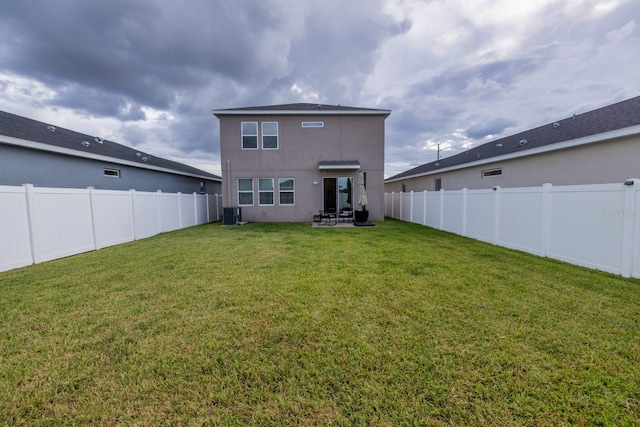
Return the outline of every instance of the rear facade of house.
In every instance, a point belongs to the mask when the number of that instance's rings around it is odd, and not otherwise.
[[[240,206],[243,221],[262,222],[309,222],[322,210],[344,211],[359,210],[358,172],[362,171],[366,184],[367,206],[370,221],[381,221],[384,217],[384,156],[385,120],[391,111],[365,108],[310,104],[288,104],[260,107],[217,110],[213,112],[220,122],[220,137],[224,206]]]

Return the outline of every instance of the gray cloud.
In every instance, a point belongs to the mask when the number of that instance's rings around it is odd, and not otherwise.
[[[595,0],[572,3],[551,1],[517,20],[501,19],[502,7],[494,2],[472,5],[487,12],[483,20],[456,4],[405,0],[303,1],[266,0],[234,2],[199,0],[183,3],[160,0],[112,1],[33,0],[22,2],[5,1],[0,6],[0,108],[34,112],[29,117],[37,118],[42,111],[66,111],[84,121],[108,120],[122,143],[188,156],[210,152],[212,160],[219,155],[218,122],[211,114],[211,109],[312,100],[319,102],[393,109],[387,123],[387,175],[432,154],[424,151],[426,141],[447,141],[452,153],[469,144],[482,142],[487,135],[499,136],[637,95],[640,91],[637,69],[640,47],[636,17],[640,16],[640,3],[628,0],[607,11]]]

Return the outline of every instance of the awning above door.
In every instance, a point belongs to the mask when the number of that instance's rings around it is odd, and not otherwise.
[[[319,170],[355,170],[360,169],[360,165],[358,160],[328,160],[324,161],[319,161]]]

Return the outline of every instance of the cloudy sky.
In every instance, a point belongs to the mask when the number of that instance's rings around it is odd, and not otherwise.
[[[299,102],[336,104],[393,110],[386,123],[386,176],[435,160],[437,143],[444,158],[459,150],[625,99],[640,95],[640,2],[636,0],[240,0],[25,0],[0,3],[0,109],[132,146],[155,155],[179,161],[220,174],[218,124],[212,109]]]

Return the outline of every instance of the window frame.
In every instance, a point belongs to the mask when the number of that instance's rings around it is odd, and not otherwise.
[[[259,127],[257,121],[241,121],[241,146],[242,150],[259,150]],[[245,124],[255,124],[255,134],[245,134]],[[255,137],[255,147],[245,147],[245,137]]]
[[[295,177],[278,177],[278,199],[279,205],[284,206],[291,206],[295,205]],[[282,203],[282,194],[291,194],[292,198],[292,203]],[[289,180],[293,183],[291,191],[287,189],[282,191],[282,183]]]
[[[103,173],[105,177],[114,178],[120,178],[121,176],[121,174],[120,169],[110,168],[104,168]]]
[[[254,206],[254,187],[253,178],[251,177],[241,177],[237,178],[237,196],[238,206]],[[241,190],[240,183],[241,180],[247,180],[251,182],[251,190]],[[251,194],[251,203],[242,203],[242,201],[240,195],[242,194]]]
[[[279,126],[277,121],[262,121],[260,128],[261,132],[262,150],[279,150]],[[275,124],[276,128],[275,134],[265,134],[265,130],[264,128],[265,124]],[[265,137],[275,137],[275,147],[265,147]]]
[[[324,126],[324,121],[302,121],[301,123],[301,127],[304,128],[323,128]]]
[[[442,188],[442,179],[441,177],[437,177],[435,178],[434,179],[434,191],[440,191]]]
[[[275,206],[275,195],[274,178],[266,178],[258,178],[258,206]],[[261,190],[261,181],[269,181],[271,184],[271,190]],[[271,203],[262,203],[262,197],[261,199],[262,194],[268,194],[271,193]]]
[[[482,170],[481,175],[483,179],[488,178],[490,178],[502,176],[503,172],[501,167],[497,168],[493,168],[484,170]]]

